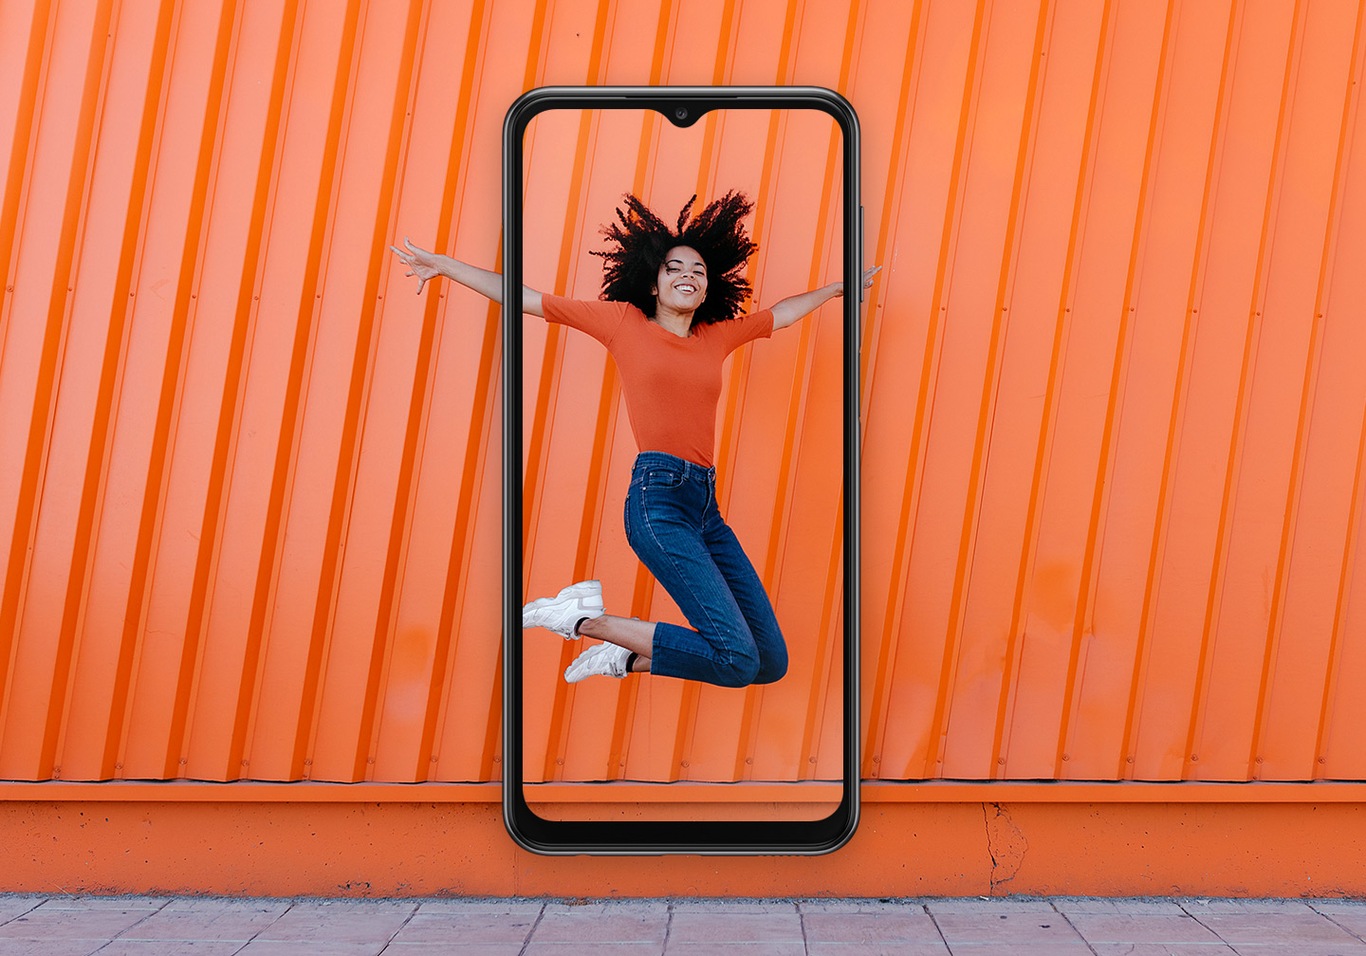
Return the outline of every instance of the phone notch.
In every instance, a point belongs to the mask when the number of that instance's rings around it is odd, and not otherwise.
[[[706,113],[712,108],[700,102],[673,100],[668,100],[657,106],[656,110],[675,126],[681,128],[687,128],[693,125]]]

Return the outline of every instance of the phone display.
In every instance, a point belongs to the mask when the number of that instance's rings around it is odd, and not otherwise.
[[[505,706],[504,801],[508,828],[523,845],[544,852],[819,852],[835,848],[851,834],[857,818],[856,700],[857,358],[861,274],[857,198],[857,127],[852,108],[835,94],[817,89],[558,89],[533,90],[514,105],[505,125]]]

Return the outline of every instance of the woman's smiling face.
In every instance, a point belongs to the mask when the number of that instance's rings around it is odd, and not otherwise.
[[[657,307],[664,306],[679,312],[691,312],[696,310],[705,299],[707,284],[706,266],[701,256],[689,246],[677,246],[668,250],[658,272],[656,284],[652,291],[656,298]]]

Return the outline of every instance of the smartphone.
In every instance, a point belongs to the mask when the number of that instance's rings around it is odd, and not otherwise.
[[[862,270],[857,117],[847,100],[821,87],[536,88],[513,103],[504,126],[505,563],[503,807],[508,831],[522,846],[540,853],[691,854],[822,853],[847,842],[858,819],[858,352]]]

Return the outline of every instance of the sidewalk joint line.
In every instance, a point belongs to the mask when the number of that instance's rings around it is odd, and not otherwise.
[[[1066,913],[1058,909],[1055,898],[1046,900],[1050,906],[1063,920],[1082,941],[1093,956],[1098,956],[1097,951],[1090,941],[1076,926],[1071,920]]]
[[[1306,901],[1306,905],[1310,910],[1359,941],[1366,942],[1366,938],[1339,922],[1329,913],[1318,910],[1313,904],[1315,903]],[[1328,902],[1323,899],[1316,902]]]
[[[9,918],[0,922],[0,926],[4,926],[13,921],[27,916],[33,912],[45,902],[47,898],[43,898],[32,904],[30,908]]]
[[[143,917],[109,937],[103,944],[92,951],[91,956],[93,956],[111,945],[131,930],[140,925],[152,916],[158,913],[172,902],[173,897],[164,897],[160,906],[146,913]],[[135,899],[144,897],[133,897]]]
[[[946,950],[952,955],[952,948],[949,943],[933,912],[931,910],[928,902],[922,902],[921,908],[931,920]]]
[[[380,956],[384,954],[394,942],[399,933],[410,923],[421,908],[421,901],[413,903],[412,908],[406,917],[385,943],[383,948],[380,951]]]
[[[545,914],[546,901],[542,899],[535,919],[527,934],[519,951],[519,956],[525,956],[526,953],[534,934]]]

